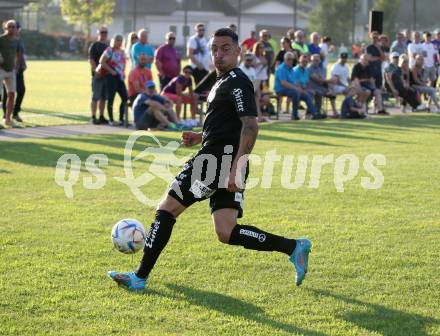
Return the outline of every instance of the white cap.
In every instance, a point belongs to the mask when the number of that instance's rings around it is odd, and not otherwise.
[[[395,51],[390,54],[391,58],[399,57],[401,55],[397,52]]]

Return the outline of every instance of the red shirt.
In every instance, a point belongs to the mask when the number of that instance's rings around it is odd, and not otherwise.
[[[135,96],[139,93],[144,91],[144,89],[145,85],[148,80],[153,80],[152,74],[151,70],[146,67],[142,69],[138,67],[135,67],[134,69],[130,71],[128,78],[128,93],[129,97]],[[136,81],[140,83],[141,91],[137,92],[135,89],[134,82]]]
[[[248,38],[246,39],[242,42],[242,46],[244,46],[245,47],[246,51],[251,51],[254,45],[257,41],[256,39],[252,38]]]
[[[180,54],[177,49],[173,47],[166,44],[162,44],[157,50],[155,56],[156,60],[160,61],[162,67],[162,71],[165,76],[169,78],[173,78],[179,75],[180,69],[180,63],[181,59]]]

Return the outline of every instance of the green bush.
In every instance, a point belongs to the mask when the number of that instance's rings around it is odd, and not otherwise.
[[[25,54],[40,57],[51,57],[56,56],[57,51],[58,47],[56,38],[52,36],[36,31],[23,30],[21,33],[24,42],[25,48]]]

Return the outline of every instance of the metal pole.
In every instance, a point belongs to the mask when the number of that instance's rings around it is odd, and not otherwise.
[[[413,31],[416,31],[417,27],[417,14],[416,12],[417,8],[416,4],[416,0],[413,0]]]
[[[187,53],[187,31],[189,31],[188,27],[187,29],[188,21],[188,0],[184,0],[184,27],[183,31],[184,39],[184,45],[183,47],[185,52],[185,56]]]
[[[133,10],[134,8],[133,17],[133,31],[136,31],[137,24],[136,20],[137,18],[137,0],[134,0],[134,6]]]
[[[353,0],[352,13],[352,44],[356,43],[355,42],[355,36],[356,18],[356,0]]]
[[[293,26],[294,30],[297,30],[297,0],[294,0],[293,3]]]
[[[238,0],[238,30],[237,32],[239,37],[240,37],[241,27],[241,10],[242,0]]]

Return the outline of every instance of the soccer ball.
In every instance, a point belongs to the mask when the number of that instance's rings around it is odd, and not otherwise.
[[[140,250],[144,246],[145,242],[145,233],[144,226],[138,221],[134,219],[123,219],[115,224],[112,230],[111,236],[114,247],[119,251],[126,254],[131,254],[135,253]]]

